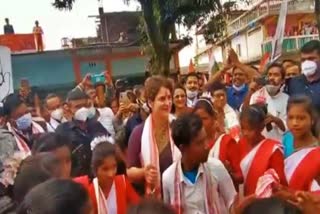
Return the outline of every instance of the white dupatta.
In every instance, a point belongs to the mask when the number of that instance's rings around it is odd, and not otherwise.
[[[159,157],[159,153],[157,145],[154,138],[154,132],[152,124],[152,117],[153,116],[149,115],[145,122],[142,134],[141,143],[141,153],[140,151],[142,166],[152,165],[156,167],[159,174],[159,179],[160,177],[160,170]],[[171,136],[171,131],[169,127],[169,132],[170,142],[172,157],[173,163],[181,158],[181,154],[179,150],[175,145]],[[169,116],[169,122],[171,122],[174,118],[171,116]],[[160,186],[160,178],[158,182],[158,187],[155,188],[161,187]],[[150,191],[147,187],[147,193]]]
[[[225,130],[227,134],[231,135],[231,137],[235,139],[237,142],[240,138],[240,125],[239,121],[238,116],[235,110],[233,110],[227,103],[224,108],[225,120]]]
[[[292,178],[295,173],[296,170],[299,166],[302,161],[313,151],[318,147],[312,147],[310,148],[305,148],[298,151],[294,153],[285,159],[285,175],[288,182],[290,184]],[[318,191],[320,190],[320,186],[316,180],[313,180],[310,187],[310,191]]]
[[[117,212],[116,189],[115,191],[115,182],[113,182],[108,198],[106,199],[104,194],[102,190],[99,185],[97,177],[93,179],[93,184],[96,198],[98,214],[109,214],[107,213],[114,214],[112,213],[116,214]]]
[[[221,159],[219,158],[220,156],[220,149],[223,137],[225,136],[225,134],[221,134],[223,135],[220,135],[218,139],[216,141],[214,145],[211,149],[208,156],[208,159],[211,158]]]
[[[19,131],[13,127],[12,127],[10,123],[7,123],[7,125],[8,131],[9,131],[13,134],[17,144],[19,151],[23,152],[27,154],[31,154],[31,151],[29,147],[23,138],[20,137],[18,133]],[[45,132],[43,128],[38,124],[36,122],[32,121],[32,134],[38,134],[43,133]]]

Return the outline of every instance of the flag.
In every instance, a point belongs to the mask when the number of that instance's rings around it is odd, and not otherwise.
[[[195,68],[192,60],[191,58],[190,60],[188,72],[191,73],[195,72]]]
[[[274,38],[272,42],[272,49],[271,62],[273,62],[275,61],[281,56],[282,52],[282,45],[284,37],[286,21],[287,12],[288,8],[288,0],[283,0],[281,4],[277,26],[276,31]]]
[[[267,65],[269,61],[270,57],[270,53],[266,52],[263,56],[260,62],[259,68],[259,72],[262,74],[264,72],[265,68]]]
[[[214,54],[212,51],[211,54],[209,64],[208,70],[209,74],[209,79],[211,79],[211,77],[215,72],[219,71],[219,66],[214,56]]]

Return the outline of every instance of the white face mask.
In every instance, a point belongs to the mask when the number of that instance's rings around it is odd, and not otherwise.
[[[52,112],[51,113],[51,117],[56,120],[59,121],[61,121],[63,116],[63,109],[59,108],[57,109]]]
[[[281,86],[282,85],[277,86],[269,84],[265,86],[266,89],[270,96],[274,96],[278,93]]]
[[[88,118],[91,119],[96,115],[96,110],[94,106],[91,106],[88,110]]]
[[[241,85],[242,86],[237,86],[233,84],[233,88],[237,91],[240,91],[244,89],[245,88],[245,84]]]
[[[31,113],[26,113],[26,114],[17,119],[16,122],[17,128],[20,130],[25,130],[29,128],[30,128],[30,127],[32,124],[32,117]]]
[[[307,77],[309,77],[315,74],[317,70],[317,66],[318,67],[316,62],[309,60],[304,61],[301,65],[302,73],[303,74]]]
[[[198,91],[194,91],[186,90],[187,97],[190,99],[191,99],[195,98],[198,94]]]
[[[88,109],[84,107],[81,108],[75,112],[74,119],[80,121],[85,122],[88,118]]]

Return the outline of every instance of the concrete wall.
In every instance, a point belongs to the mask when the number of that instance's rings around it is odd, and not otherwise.
[[[112,58],[115,54],[91,56],[87,59],[78,58],[69,50],[61,50],[59,51],[53,51],[36,54],[12,55],[12,67],[13,85],[15,90],[19,88],[21,79],[28,79],[31,86],[43,92],[44,95],[47,91],[59,93],[59,92],[64,93],[72,88],[76,85],[76,76],[84,77],[86,73],[98,74],[110,68],[113,78],[135,78],[144,76],[145,67],[147,60],[144,56],[124,56],[121,58]],[[86,52],[86,50],[81,50],[82,52]],[[123,50],[117,50],[121,52]]]

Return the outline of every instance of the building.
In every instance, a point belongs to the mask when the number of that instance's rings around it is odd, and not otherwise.
[[[141,84],[144,79],[147,66],[149,59],[141,50],[140,45],[140,35],[138,30],[138,26],[140,22],[140,12],[120,12],[104,13],[103,8],[99,8],[99,15],[95,16],[98,24],[96,37],[88,38],[77,38],[71,39],[65,38],[61,38],[62,50],[45,51],[40,53],[24,53],[12,51],[12,69],[13,85],[15,90],[19,88],[21,79],[27,79],[30,83],[40,95],[44,95],[50,92],[54,92],[62,94],[71,89],[88,73],[94,74],[98,74],[108,70],[114,79],[126,79],[131,84]],[[184,47],[174,43],[170,47],[175,51],[170,65],[173,72],[179,70],[179,62],[177,53]]]
[[[257,63],[266,52],[272,52],[272,39],[275,33],[277,25],[278,17],[282,0],[255,0],[253,5],[245,12],[241,15],[227,23],[227,28],[224,36],[219,41],[214,44],[207,45],[207,48],[197,54],[197,58],[204,58],[209,59],[209,55],[213,53],[218,62],[219,61],[226,58],[227,47],[232,47],[237,53],[241,61],[247,63]],[[285,30],[285,37],[282,45],[283,47],[283,54],[282,58],[287,58],[298,59],[298,51],[305,43],[313,39],[318,39],[318,32],[314,15],[314,0],[289,0],[288,5],[288,11]]]

